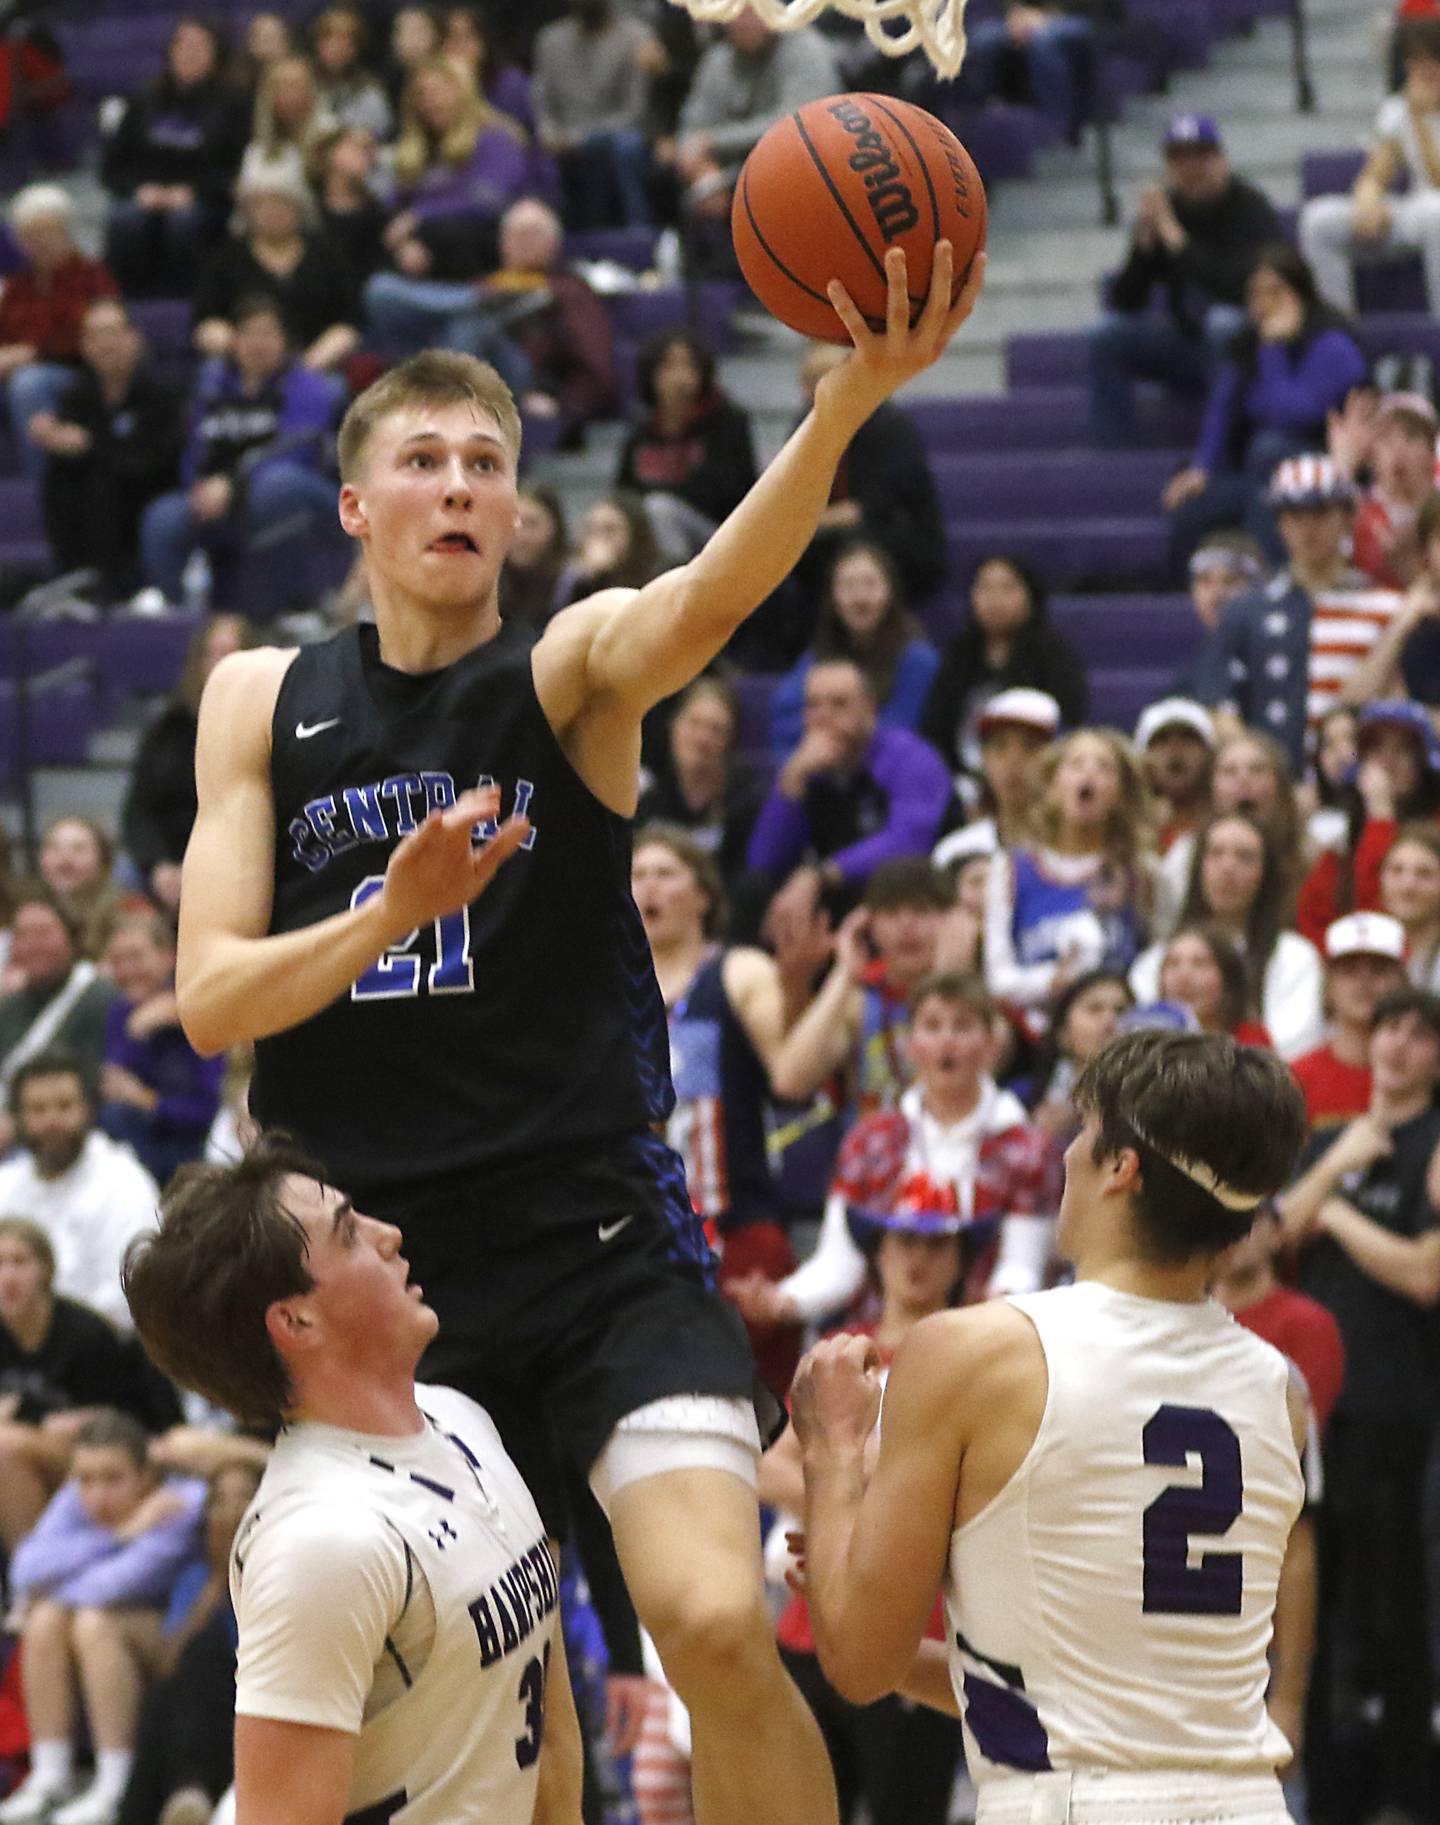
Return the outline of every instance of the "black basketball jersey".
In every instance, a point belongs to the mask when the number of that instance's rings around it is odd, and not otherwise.
[[[665,1119],[673,1104],[664,1008],[630,885],[631,823],[597,801],[565,756],[536,698],[525,634],[508,627],[442,671],[412,677],[382,664],[376,629],[362,626],[300,651],[283,679],[274,712],[271,773],[276,819],[274,934],[306,927],[379,892],[391,851],[428,813],[478,783],[499,783],[502,817],[518,811],[532,820],[527,842],[474,903],[392,948],[336,1002],[298,1027],[258,1042],[252,1107],[259,1122],[297,1134],[346,1189],[385,1189],[478,1167],[521,1167]]]

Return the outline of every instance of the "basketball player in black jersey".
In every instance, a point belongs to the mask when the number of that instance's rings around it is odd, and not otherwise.
[[[515,525],[519,417],[498,376],[469,357],[431,352],[390,372],[353,405],[339,434],[341,522],[364,550],[377,623],[298,652],[258,649],[221,662],[204,692],[197,755],[198,815],[184,867],[177,991],[186,1032],[203,1052],[256,1041],[255,1115],[296,1134],[363,1212],[403,1224],[412,1266],[442,1322],[424,1370],[486,1404],[548,1519],[556,1512],[556,1461],[577,1466],[606,1508],[634,1603],[693,1719],[696,1810],[704,1825],[825,1825],[836,1818],[834,1787],[819,1732],[779,1664],[762,1592],[754,1486],[759,1443],[750,1359],[738,1318],[709,1288],[709,1260],[676,1160],[655,1133],[671,1106],[665,1014],[628,882],[643,714],[695,676],[785,576],[811,540],[848,441],[875,408],[938,357],[976,301],[982,259],[952,304],[951,251],[939,245],[929,296],[912,327],[902,253],[887,256],[888,323],[871,331],[840,286],[831,297],[855,345],[849,361],[821,381],[811,414],[700,555],[638,591],[607,590],[559,614],[533,648],[499,617],[497,580]]]

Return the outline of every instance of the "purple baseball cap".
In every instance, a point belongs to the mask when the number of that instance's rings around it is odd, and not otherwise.
[[[1167,153],[1178,150],[1220,150],[1222,143],[1216,120],[1208,114],[1181,113],[1172,117],[1164,135],[1163,150]]]

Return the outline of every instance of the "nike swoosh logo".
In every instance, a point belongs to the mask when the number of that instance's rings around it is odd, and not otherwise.
[[[601,1224],[598,1229],[598,1237],[601,1243],[607,1243],[615,1238],[634,1220],[633,1215],[628,1215],[610,1224]]]
[[[295,730],[295,736],[297,740],[306,740],[327,730],[339,725],[342,719],[337,717],[312,724],[307,724],[302,721],[297,723]]]

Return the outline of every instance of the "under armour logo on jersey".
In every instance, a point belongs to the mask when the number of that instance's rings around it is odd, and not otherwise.
[[[339,726],[342,719],[338,717],[334,717],[309,725],[302,720],[296,723],[295,738],[301,741],[307,740],[332,728]]]
[[[430,1538],[438,1550],[443,1552],[450,1541],[458,1538],[457,1530],[445,1519],[441,1518],[435,1527],[427,1531]]]

